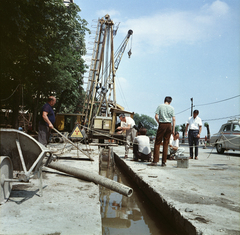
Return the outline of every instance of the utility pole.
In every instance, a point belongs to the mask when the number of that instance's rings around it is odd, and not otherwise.
[[[191,98],[191,117],[193,114],[193,98]]]

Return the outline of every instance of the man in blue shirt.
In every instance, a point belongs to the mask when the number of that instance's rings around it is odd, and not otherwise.
[[[54,112],[52,108],[55,104],[56,103],[56,99],[54,96],[50,96],[47,103],[43,105],[42,109],[41,107],[39,126],[38,131],[38,141],[44,145],[46,146],[48,143],[49,138],[50,134],[50,129],[52,129],[55,121],[55,116]]]

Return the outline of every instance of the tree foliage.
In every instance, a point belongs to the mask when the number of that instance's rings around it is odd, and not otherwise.
[[[207,129],[207,141],[210,145],[210,130],[209,125],[206,121],[204,124],[204,127],[208,128]]]
[[[176,125],[175,128],[175,132],[179,132],[180,130],[180,129],[179,125]]]
[[[156,131],[157,125],[156,121],[151,117],[141,114],[140,116],[137,112],[135,115],[134,113],[134,120],[137,126],[138,126],[140,122],[144,125],[143,126],[147,129],[147,135],[152,136],[152,135],[156,135]]]
[[[187,125],[184,124],[180,125],[180,127],[179,131],[182,132],[182,143],[185,143],[185,134],[186,126]]]
[[[57,98],[56,110],[59,112],[75,112],[79,111],[83,92],[82,86],[83,82],[83,76],[86,66],[82,57],[86,53],[85,44],[85,33],[90,30],[86,29],[87,22],[80,18],[78,14],[80,10],[76,4],[71,4],[67,7],[64,5],[62,0],[13,0],[9,1],[5,0],[0,0],[0,17],[1,21],[0,30],[0,55],[1,83],[0,90],[1,108],[12,109],[17,115],[20,105],[24,104],[24,108],[35,114],[35,119],[38,111],[49,95],[55,95]]]
[[[154,119],[154,118],[141,114],[140,116],[137,112],[135,115],[134,113],[134,120],[137,126],[138,126],[140,122],[144,125],[143,126],[147,129],[147,135],[150,136],[154,136],[156,135],[157,127],[158,127],[157,123]],[[179,125],[176,125],[175,128],[175,132],[183,131],[182,130],[183,126],[182,124],[179,128]],[[185,127],[184,129],[185,132]],[[183,125],[185,126],[185,124]]]

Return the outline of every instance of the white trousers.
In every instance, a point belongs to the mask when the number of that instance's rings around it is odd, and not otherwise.
[[[174,154],[177,155],[183,154],[182,153],[186,150],[182,147],[178,147],[178,149],[176,150],[174,150],[170,147],[168,147],[168,155]]]
[[[132,128],[131,129],[126,131],[126,136],[125,151],[125,156],[128,155],[130,146],[130,143],[133,143],[134,138],[136,137],[136,133],[137,133],[136,129]]]

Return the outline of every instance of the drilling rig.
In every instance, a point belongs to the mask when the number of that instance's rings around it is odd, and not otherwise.
[[[133,117],[133,113],[125,111],[116,101],[115,80],[115,75],[118,68],[127,45],[133,32],[132,30],[129,30],[125,38],[119,47],[116,53],[114,53],[114,45],[113,40],[116,33],[117,29],[114,29],[114,24],[109,15],[108,14],[98,20],[96,31],[90,68],[89,71],[88,82],[83,107],[81,119],[81,123],[85,126],[88,138],[96,138],[100,139],[109,136],[119,137],[115,132],[115,127],[118,114],[123,113],[127,113],[128,115]],[[131,54],[131,48],[128,53],[130,59]]]

